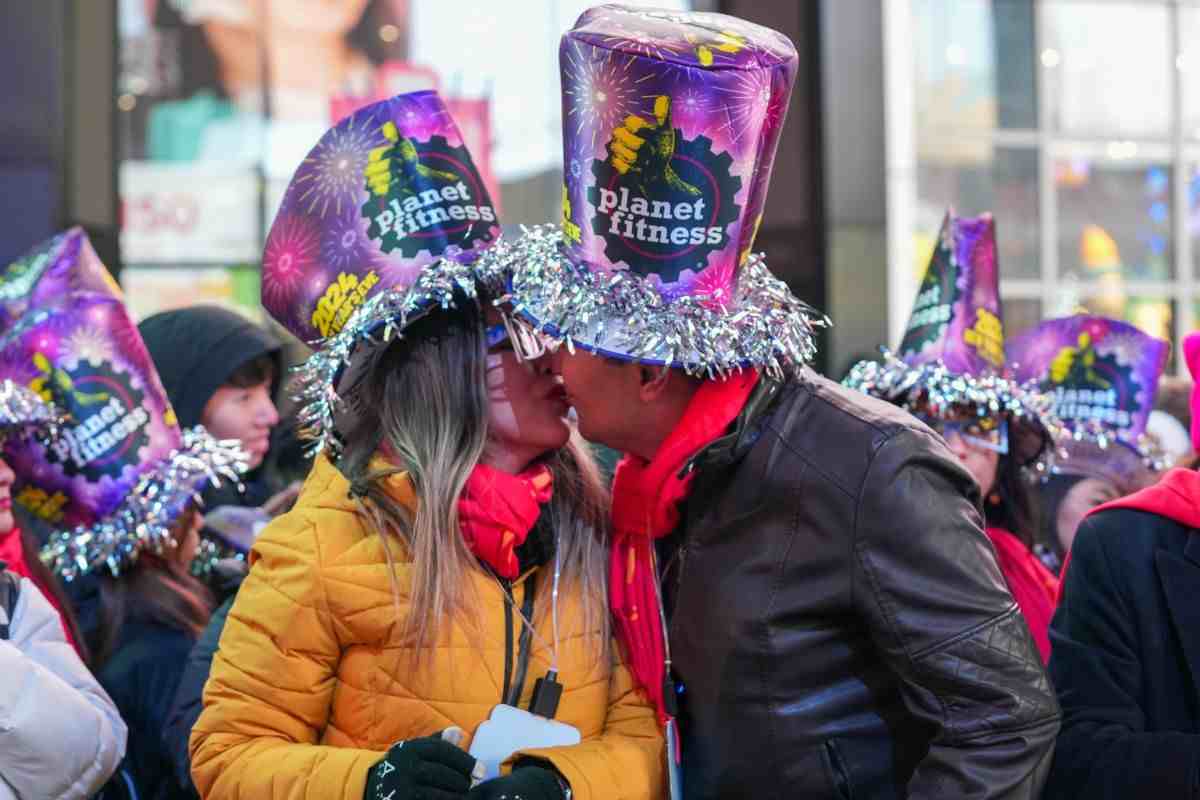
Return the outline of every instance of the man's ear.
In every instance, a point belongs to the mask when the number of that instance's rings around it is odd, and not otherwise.
[[[644,402],[652,402],[661,397],[666,390],[671,374],[671,370],[653,366],[638,364],[640,384],[639,391],[639,397]]]

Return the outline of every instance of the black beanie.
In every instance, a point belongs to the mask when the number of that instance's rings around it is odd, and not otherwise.
[[[266,329],[234,311],[210,304],[160,312],[147,318],[138,326],[181,426],[187,428],[199,424],[206,403],[238,368],[263,355],[271,356],[275,362],[275,382],[280,381],[282,343]]]

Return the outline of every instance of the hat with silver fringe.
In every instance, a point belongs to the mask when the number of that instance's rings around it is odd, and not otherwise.
[[[1009,450],[1020,464],[1042,473],[1049,468],[1064,430],[1053,412],[1053,399],[1031,382],[1021,382],[1007,372],[1002,309],[999,295],[994,221],[989,213],[973,219],[946,214],[931,261],[924,276],[900,346],[895,353],[884,348],[882,362],[865,361],[855,365],[843,384],[898,405],[919,416],[966,423],[1007,422]]]
[[[343,372],[362,345],[382,345],[393,340],[405,327],[431,309],[452,307],[458,297],[477,298],[476,256],[500,235],[496,209],[454,122],[437,92],[423,91],[398,96],[362,108],[336,124],[318,142],[293,176],[267,239],[263,261],[262,300],[270,315],[317,351],[299,369],[292,385],[298,402],[302,434],[313,441],[314,452],[335,444],[335,417],[345,409],[337,391]]]
[[[1055,414],[1061,420],[1067,435],[1061,444],[1066,456],[1055,463],[1054,472],[1102,477],[1131,492],[1153,481],[1155,475],[1169,466],[1161,449],[1146,433],[1147,422],[1153,407],[1159,379],[1169,356],[1170,344],[1145,333],[1128,323],[1103,317],[1083,314],[1045,321],[1010,342],[1008,353],[1017,379],[1033,382],[1051,397]]]
[[[219,442],[201,428],[181,431],[144,344],[119,295],[106,291],[79,291],[55,297],[48,306],[33,306],[0,337],[0,377],[62,410],[66,418],[53,438],[28,437],[8,441],[4,455],[16,474],[13,495],[15,504],[57,530],[43,550],[42,559],[65,581],[101,569],[116,575],[129,568],[143,552],[162,552],[175,544],[171,536],[174,523],[207,484],[238,480],[248,461],[238,442]]]
[[[587,10],[561,40],[564,158],[563,214],[560,228],[538,227],[512,242],[504,242],[480,259],[488,271],[510,272],[512,309],[535,329],[561,342],[613,357],[682,368],[695,375],[718,376],[752,366],[778,378],[797,371],[815,355],[814,333],[829,321],[792,295],[751,249],[761,220],[773,163],[798,65],[796,49],[783,34],[736,18],[714,13],[680,13],[607,5]]]
[[[52,403],[48,402],[31,390],[8,379],[3,379],[0,383],[0,445],[9,438],[22,438],[30,436],[40,436],[50,439],[54,438],[65,420],[60,410]]]

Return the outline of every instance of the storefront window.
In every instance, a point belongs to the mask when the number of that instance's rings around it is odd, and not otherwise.
[[[985,141],[978,141],[972,153],[968,147],[921,155],[918,162],[918,228],[929,232],[930,240],[935,235],[947,207],[951,206],[961,215],[975,215],[989,210],[997,216],[997,238],[1000,263],[1007,277],[1036,278],[1039,274],[1038,158],[1035,149],[996,147]],[[917,248],[923,255],[928,248],[921,246]]]
[[[889,216],[911,231],[911,241],[893,240],[889,288],[913,286],[914,259],[926,257],[946,208],[968,216],[991,210],[996,215],[1001,279],[1010,334],[1036,323],[1041,316],[1058,316],[1084,309],[1125,319],[1149,332],[1176,342],[1200,320],[1200,43],[1200,5],[1189,0],[907,0],[907,15],[888,16],[890,65],[911,64],[912,101],[901,100],[887,122],[890,147],[912,150],[888,155],[893,164],[913,163],[913,172],[892,171]],[[892,297],[891,308],[907,307],[905,302]]]
[[[1169,280],[1173,275],[1172,242],[1172,191],[1171,168],[1169,164],[1141,164],[1079,157],[1055,161],[1055,187],[1058,206],[1059,272],[1064,279],[1097,280]]]
[[[139,316],[169,305],[210,300],[259,309],[257,275],[265,236],[295,168],[331,124],[361,106],[402,92],[436,87],[442,93],[505,223],[540,223],[556,219],[561,201],[561,110],[556,41],[590,3],[585,0],[525,0],[517,14],[511,4],[468,0],[119,0],[120,70],[115,102],[119,111],[122,279],[130,296],[143,298]],[[683,0],[656,0],[656,6],[683,9],[693,5]],[[184,284],[197,287],[192,294],[178,291]]]

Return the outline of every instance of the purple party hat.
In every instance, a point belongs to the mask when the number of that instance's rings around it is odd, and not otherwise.
[[[974,218],[961,218],[948,211],[922,282],[898,351],[883,350],[883,362],[863,361],[853,367],[844,384],[901,406],[914,414],[945,419],[1007,419],[1015,457],[1023,465],[1048,470],[1050,445],[1062,436],[1062,427],[1053,413],[1053,401],[1032,383],[1016,381],[1007,369],[1002,309],[999,294],[994,221],[990,213]]]
[[[1078,315],[1045,321],[1012,342],[1009,353],[1017,379],[1035,382],[1053,398],[1055,413],[1070,434],[1064,445],[1067,456],[1054,465],[1057,472],[1102,476],[1132,490],[1140,487],[1165,467],[1162,456],[1144,431],[1154,403],[1158,382],[1169,355],[1169,343],[1146,334],[1128,323],[1098,316]]]
[[[119,296],[110,290],[71,292],[40,297],[4,334],[0,342],[0,379],[25,388],[62,411],[68,418],[52,439],[23,438],[7,441],[4,454],[17,476],[13,496],[18,505],[57,529],[42,556],[65,580],[103,567],[115,575],[132,564],[146,548],[159,552],[169,544],[173,523],[207,482],[237,481],[247,462],[238,443],[216,441],[200,427],[182,432],[140,335]]]
[[[293,176],[267,240],[263,261],[262,302],[273,317],[317,351],[299,368],[296,380],[302,432],[314,442],[314,452],[336,442],[334,418],[346,409],[337,392],[342,374],[362,344],[383,345],[431,308],[453,306],[456,296],[475,298],[483,277],[475,265],[479,254],[500,236],[500,225],[487,189],[449,112],[437,92],[424,91],[401,95],[364,107],[337,123],[321,138]]]
[[[751,251],[763,212],[772,167],[799,61],[792,42],[776,31],[722,14],[672,12],[607,5],[587,10],[563,37],[559,49],[562,84],[564,156],[562,227],[539,226],[514,241],[504,241],[482,258],[489,270],[511,275],[511,299],[517,314],[553,338],[612,356],[681,367],[695,374],[722,374],[750,365],[777,375],[798,369],[814,355],[813,330],[828,321],[797,300]]]
[[[121,290],[96,253],[83,229],[74,227],[37,245],[0,271],[0,334],[7,330],[31,308],[44,308],[76,291],[107,292],[120,297]]]
[[[386,290],[413,286],[424,269],[445,259],[465,263],[499,235],[499,225],[491,199],[456,126],[439,95],[431,90],[397,96],[365,107],[344,118],[322,136],[292,178],[268,236],[263,257],[262,301],[269,313],[302,341],[318,346],[341,331],[362,303]]]

